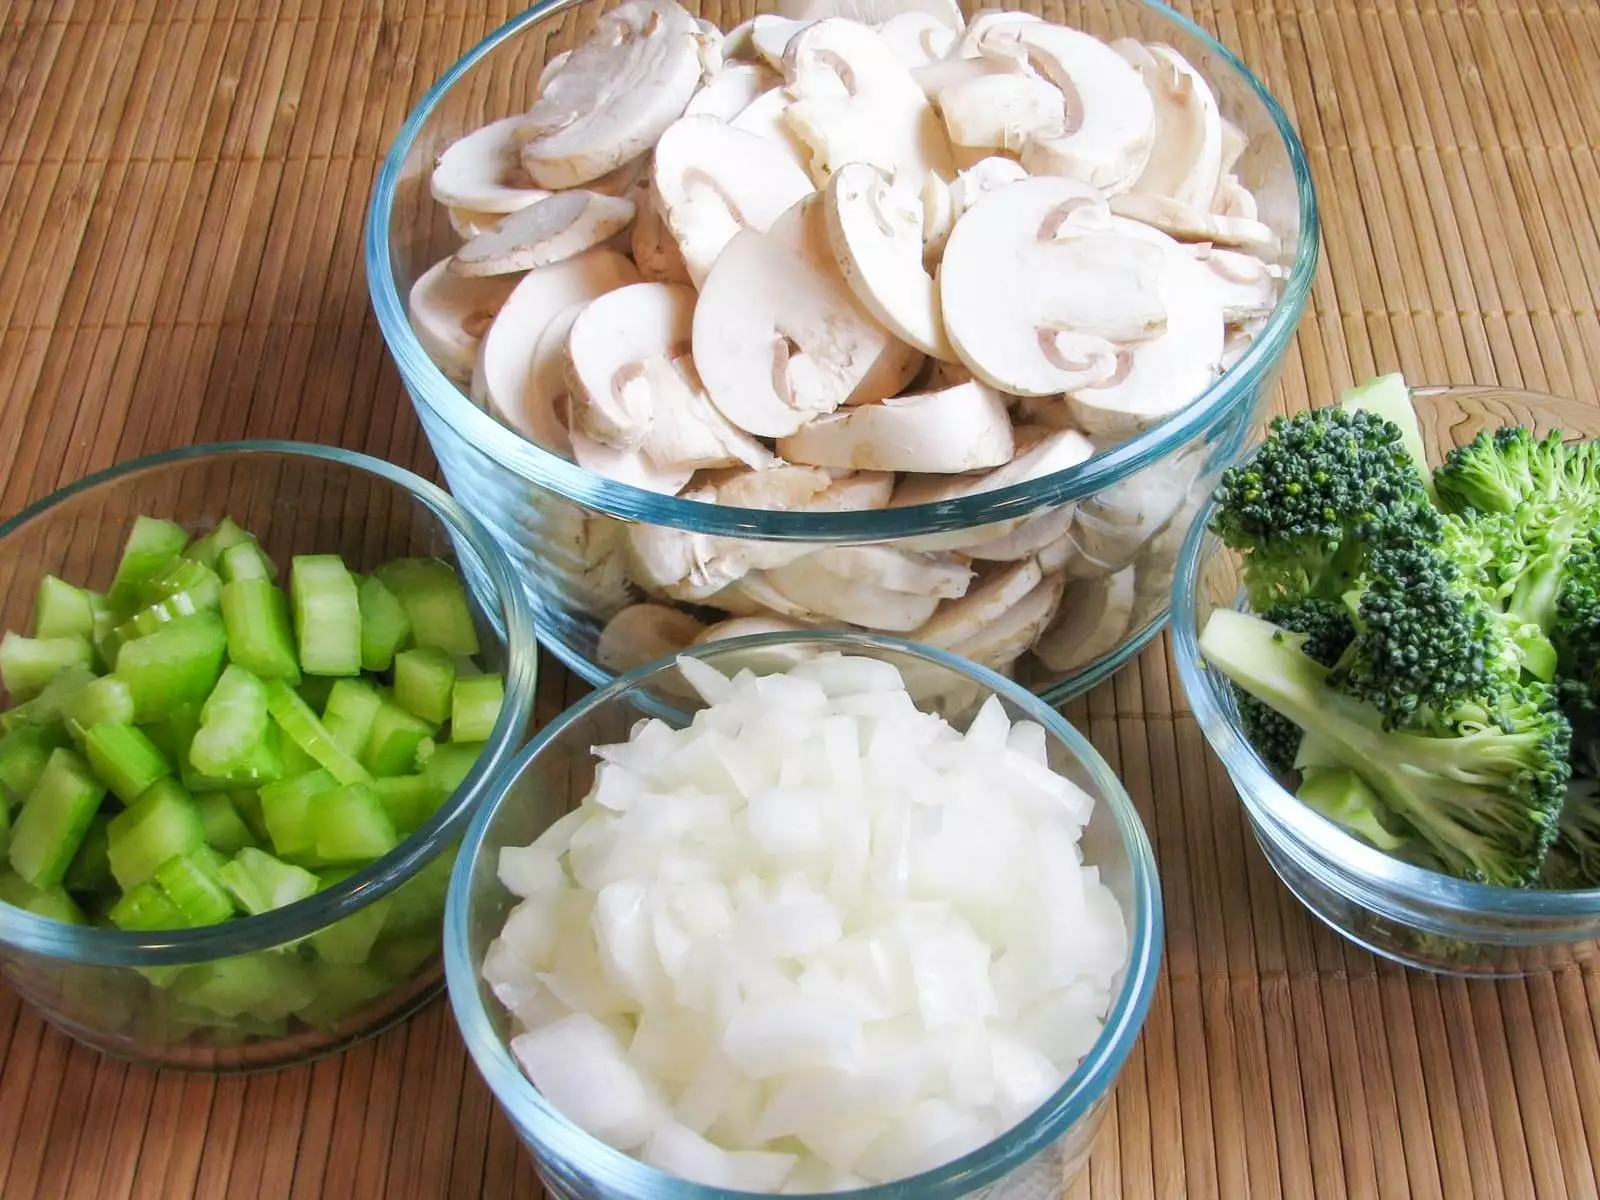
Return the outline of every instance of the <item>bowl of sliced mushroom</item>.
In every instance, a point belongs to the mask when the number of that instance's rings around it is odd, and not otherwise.
[[[1026,11],[965,9],[948,0],[789,0],[714,22],[672,0],[537,5],[474,48],[424,97],[400,133],[381,172],[368,223],[368,277],[381,328],[452,491],[487,523],[525,574],[548,646],[594,682],[691,644],[752,632],[823,626],[889,632],[957,652],[1061,700],[1108,676],[1161,627],[1182,534],[1264,405],[1306,300],[1317,256],[1316,206],[1302,149],[1283,111],[1235,56],[1179,14],[1144,0],[1084,0],[1067,23]]]

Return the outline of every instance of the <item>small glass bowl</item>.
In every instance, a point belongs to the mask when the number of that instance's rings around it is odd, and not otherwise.
[[[1204,663],[1198,648],[1199,630],[1218,606],[1243,607],[1237,556],[1206,530],[1215,505],[1208,504],[1192,526],[1181,554],[1172,601],[1172,638],[1181,682],[1203,733],[1233,780],[1257,840],[1277,874],[1314,915],[1351,940],[1384,957],[1433,972],[1471,976],[1515,976],[1576,961],[1594,961],[1600,932],[1600,891],[1522,890],[1465,882],[1401,862],[1350,835],[1296,799],[1262,762],[1242,730],[1231,685],[1222,673]],[[1540,393],[1485,387],[1439,387],[1416,389],[1413,396],[1431,465],[1487,428],[1523,424],[1542,434],[1558,429],[1570,439],[1600,438],[1600,410]]]
[[[109,583],[128,529],[139,514],[169,518],[199,533],[227,515],[259,536],[269,556],[284,565],[294,553],[338,553],[361,572],[398,556],[430,555],[454,562],[467,583],[486,668],[505,674],[505,705],[483,753],[456,793],[389,855],[313,896],[263,915],[192,929],[143,933],[57,922],[0,904],[0,975],[50,1022],[83,1042],[112,1055],[158,1066],[225,1071],[284,1065],[336,1051],[403,1018],[437,994],[441,985],[440,920],[449,872],[463,828],[496,773],[521,742],[532,703],[537,647],[526,597],[487,531],[440,489],[405,470],[373,458],[327,446],[259,440],[188,448],[124,463],[60,490],[0,526],[0,574],[6,581],[0,628],[27,629],[36,582],[47,573],[99,589]],[[180,1002],[172,986],[185,971],[234,958],[253,958],[315,987],[315,999],[297,1012],[283,1012],[280,992],[264,1011],[223,1014]],[[367,965],[318,968],[302,939],[392,894],[389,921]]]
[[[1094,864],[1121,905],[1128,925],[1130,951],[1101,1035],[1059,1091],[1027,1118],[993,1142],[943,1167],[902,1181],[845,1193],[852,1200],[945,1200],[982,1195],[998,1200],[1058,1194],[1082,1166],[1116,1079],[1146,1018],[1159,968],[1162,945],[1162,906],[1153,852],[1133,804],[1103,759],[1062,716],[1021,687],[982,667],[933,649],[877,635],[816,631],[734,638],[685,651],[728,675],[747,668],[760,675],[785,670],[802,656],[834,651],[892,662],[900,669],[918,706],[962,726],[990,695],[999,695],[1010,719],[1036,721],[1048,731],[1050,765],[1086,790],[1097,801],[1082,841],[1084,861]],[[727,1200],[742,1195],[673,1178],[591,1137],[550,1106],[525,1076],[508,1050],[509,1016],[480,976],[485,953],[517,900],[498,879],[497,862],[502,847],[526,845],[587,795],[595,773],[591,747],[627,740],[629,728],[644,712],[680,725],[702,706],[670,658],[634,670],[587,697],[539,733],[498,782],[496,793],[470,824],[453,874],[446,914],[445,955],[451,1002],[472,1058],[535,1159],[546,1186],[564,1200]]]
[[[1087,690],[1119,668],[1164,625],[1179,537],[1268,398],[1308,297],[1318,254],[1317,206],[1304,150],[1283,109],[1241,60],[1191,20],[1156,0],[1089,0],[1071,6],[1071,24],[1107,38],[1130,36],[1175,47],[1208,79],[1223,113],[1249,142],[1235,171],[1258,198],[1262,220],[1279,235],[1285,280],[1278,305],[1242,356],[1212,387],[1177,414],[1076,467],[1033,481],[943,502],[869,511],[789,512],[709,504],[650,492],[593,474],[525,439],[477,406],[429,357],[410,326],[406,299],[419,276],[458,245],[443,207],[431,198],[428,181],[439,153],[471,130],[527,106],[544,63],[589,35],[606,6],[598,0],[545,0],[496,30],[461,58],[422,98],[396,137],[374,188],[366,235],[367,276],[380,328],[451,489],[494,532],[532,591],[541,639],[572,670],[597,685],[660,652],[660,646],[613,633],[603,654],[600,633],[617,611],[645,597],[629,582],[624,545],[631,524],[726,538],[810,544],[881,543],[919,551],[967,545],[1034,519],[1030,530],[1071,560],[1045,573],[1071,576],[1059,613],[1089,599],[1070,590],[1081,581],[1133,570],[1136,599],[1125,630],[1088,644],[1058,646],[1046,660],[1006,645],[992,658],[975,648],[971,656],[1010,674],[1055,703]],[[687,2],[687,8],[727,29],[743,17],[775,9],[775,0],[735,10]],[[695,614],[709,623],[749,610],[734,597],[730,608],[702,607]],[[1017,0],[1007,6],[1060,20],[1060,9]],[[967,15],[994,5],[965,0]]]

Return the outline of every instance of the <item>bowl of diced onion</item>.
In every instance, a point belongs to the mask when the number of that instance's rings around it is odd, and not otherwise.
[[[846,1194],[883,1200],[1056,1196],[1079,1170],[1149,1008],[1162,950],[1161,903],[1153,854],[1135,807],[1105,762],[1059,714],[1007,678],[942,651],[875,634],[814,632],[728,638],[637,669],[589,696],[544,730],[511,766],[466,833],[447,900],[445,959],[452,1005],[472,1056],[556,1196],[693,1200],[743,1194]]]

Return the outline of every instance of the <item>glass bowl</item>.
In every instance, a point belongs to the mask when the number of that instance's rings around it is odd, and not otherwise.
[[[990,695],[999,695],[1011,720],[1032,719],[1048,731],[1050,764],[1097,800],[1082,842],[1084,861],[1095,864],[1123,908],[1129,931],[1129,954],[1100,1036],[1059,1091],[1020,1124],[984,1147],[941,1168],[900,1182],[844,1193],[856,1200],[944,1200],[981,1195],[999,1200],[1054,1196],[1081,1167],[1115,1082],[1145,1019],[1157,977],[1162,947],[1162,907],[1153,853],[1133,804],[1105,762],[1063,717],[1020,686],[968,661],[926,647],[876,635],[811,630],[800,634],[739,637],[686,651],[729,675],[747,667],[759,675],[784,670],[800,656],[830,651],[873,657],[898,666],[920,708],[943,715],[960,728]],[[484,955],[516,900],[497,877],[500,848],[527,844],[586,796],[595,773],[591,747],[626,740],[630,726],[645,712],[682,726],[700,706],[670,658],[636,669],[590,695],[541,732],[500,779],[494,798],[472,819],[453,875],[446,915],[446,967],[452,1005],[473,1059],[536,1161],[548,1189],[566,1200],[712,1200],[739,1195],[670,1177],[588,1135],[547,1104],[507,1051],[508,1015],[480,976]]]
[[[1384,957],[1438,973],[1480,976],[1514,976],[1575,961],[1593,961],[1600,932],[1600,891],[1519,890],[1465,882],[1401,862],[1350,835],[1296,799],[1270,772],[1242,731],[1228,679],[1202,661],[1198,647],[1199,629],[1217,606],[1242,607],[1237,556],[1206,530],[1214,506],[1205,506],[1184,544],[1174,585],[1172,635],[1180,680],[1202,731],[1236,786],[1257,840],[1277,874],[1314,915],[1351,940]],[[1413,395],[1431,465],[1484,429],[1523,423],[1541,434],[1558,429],[1572,439],[1600,438],[1600,412],[1591,406],[1538,393],[1486,387],[1417,388]]]
[[[281,1065],[334,1051],[400,1020],[435,995],[441,986],[440,921],[448,875],[464,825],[522,739],[531,705],[537,648],[526,596],[484,528],[435,485],[383,461],[335,448],[287,442],[261,441],[195,447],[147,457],[104,471],[58,491],[0,526],[0,574],[7,582],[0,628],[27,629],[36,581],[48,572],[97,589],[110,582],[127,530],[138,514],[166,517],[199,532],[227,515],[259,536],[268,554],[282,564],[294,553],[335,552],[361,571],[402,555],[432,555],[455,563],[466,581],[487,668],[505,675],[505,701],[485,750],[454,795],[390,854],[311,897],[259,916],[194,929],[141,933],[57,922],[0,904],[0,975],[51,1023],[98,1050],[154,1065],[223,1071]],[[225,958],[246,964],[229,970],[291,980],[300,997],[263,985],[267,998],[244,1011],[224,1012],[179,1000],[183,985]],[[366,965],[322,966],[304,938],[387,898],[385,925]]]
[[[795,543],[761,551],[782,559],[842,543],[886,543],[917,550],[966,546],[1029,522],[1009,560],[980,563],[999,573],[1047,542],[1068,565],[1046,559],[1042,586],[1059,596],[1064,576],[1084,576],[1051,611],[1065,616],[1090,601],[1097,582],[1132,567],[1133,604],[1124,629],[1097,629],[1093,639],[1062,633],[1045,659],[1023,652],[1048,632],[1018,616],[1022,636],[979,638],[954,649],[1014,676],[1056,702],[1079,693],[1111,674],[1154,635],[1165,620],[1178,543],[1193,511],[1233,455],[1270,391],[1307,299],[1319,248],[1312,179],[1299,141],[1281,107],[1240,60],[1189,19],[1151,0],[1090,0],[1071,6],[1072,24],[1107,37],[1130,36],[1173,45],[1208,78],[1222,111],[1249,139],[1237,172],[1258,197],[1261,217],[1281,237],[1284,284],[1279,304],[1242,357],[1204,394],[1167,420],[1077,466],[1041,479],[943,502],[868,511],[786,512],[702,503],[645,491],[591,473],[531,443],[476,406],[432,361],[412,331],[405,303],[415,280],[459,243],[428,185],[436,157],[459,136],[529,104],[544,62],[588,36],[604,6],[596,0],[536,4],[474,47],[434,85],[412,112],[387,155],[371,203],[365,244],[371,298],[386,342],[453,493],[491,528],[531,588],[541,636],[554,653],[588,681],[599,683],[670,648],[618,625],[603,646],[599,635],[616,612],[644,598],[630,580],[622,546],[639,525],[731,539]],[[771,0],[743,9],[687,6],[722,25],[773,7]],[[703,623],[753,613],[735,600],[733,608],[692,610]],[[1012,7],[1043,11],[1031,0]]]

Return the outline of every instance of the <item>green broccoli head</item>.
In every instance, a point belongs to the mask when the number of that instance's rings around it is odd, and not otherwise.
[[[1567,561],[1560,584],[1551,639],[1557,650],[1557,669],[1561,678],[1564,699],[1591,714],[1600,713],[1600,531],[1592,532],[1577,544]]]
[[[1558,430],[1540,438],[1524,425],[1480,432],[1470,443],[1452,450],[1432,477],[1438,503],[1446,512],[1512,513],[1525,506],[1554,505],[1561,509],[1587,511],[1600,503],[1600,458],[1593,442],[1564,443]]]
[[[1262,617],[1286,632],[1303,635],[1302,650],[1322,666],[1334,666],[1356,635],[1348,611],[1341,602],[1303,598],[1274,605]],[[1303,734],[1299,727],[1242,689],[1234,687],[1237,707],[1247,738],[1270,769],[1282,776],[1292,771]]]
[[[1600,781],[1593,778],[1573,779],[1567,792],[1559,819],[1556,838],[1547,857],[1542,880],[1545,886],[1564,889],[1585,889],[1600,888]]]

